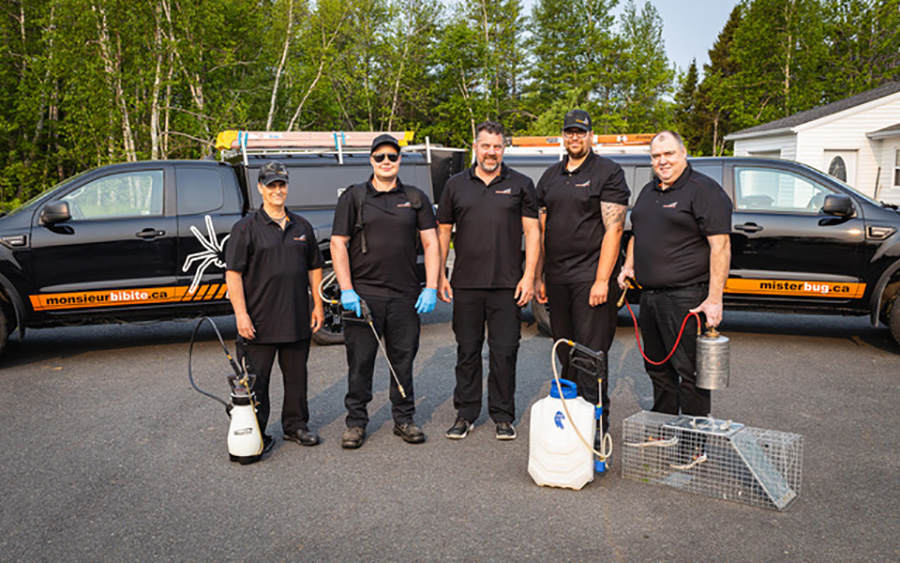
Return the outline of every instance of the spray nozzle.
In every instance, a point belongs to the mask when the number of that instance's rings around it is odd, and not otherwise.
[[[617,302],[617,308],[621,308],[624,304],[626,300],[627,292],[630,289],[638,288],[640,287],[634,279],[634,278],[630,276],[626,276],[625,279],[626,288],[624,288]]]

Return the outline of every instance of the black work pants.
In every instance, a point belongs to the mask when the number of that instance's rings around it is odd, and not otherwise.
[[[711,392],[696,387],[696,320],[692,318],[687,321],[679,346],[670,360],[663,365],[656,366],[645,361],[645,368],[652,381],[654,392],[653,411],[675,415],[681,413],[694,416],[708,416],[711,410]],[[640,303],[640,324],[645,355],[657,363],[666,357],[674,345],[684,320],[690,309],[699,306],[708,295],[708,284],[698,284],[693,286],[671,289],[642,291]]]
[[[413,362],[419,347],[420,320],[415,308],[416,297],[387,298],[360,294],[370,308],[375,329],[383,339],[388,357],[406,394],[403,398],[392,376],[388,373],[390,380],[389,394],[392,405],[392,418],[397,423],[412,423],[415,410],[413,386]],[[368,323],[356,317],[354,313],[344,314],[344,328],[345,346],[348,365],[348,391],[345,397],[345,406],[348,412],[346,422],[348,427],[366,427],[368,420],[367,404],[372,400],[372,388],[375,360],[379,352],[379,345]]]
[[[608,355],[617,327],[617,311],[615,303],[620,293],[614,275],[610,280],[607,301],[596,307],[589,306],[589,296],[593,282],[588,282],[569,284],[548,284],[546,288],[550,312],[551,330],[553,339],[570,339],[591,349]],[[597,374],[589,374],[569,366],[569,349],[561,345],[558,350],[558,356],[563,367],[561,376],[576,383],[579,395],[592,404],[597,405],[598,398],[602,397],[604,431],[609,431],[609,417],[610,403],[608,395],[608,373],[600,374],[603,383],[598,387]]]
[[[452,324],[457,344],[456,385],[454,392],[454,406],[458,412],[458,416],[473,423],[480,415],[483,391],[482,381],[483,377],[482,354],[485,327],[487,323],[489,349],[488,412],[495,423],[515,421],[515,409],[516,365],[520,336],[519,308],[514,297],[515,289],[454,289],[453,300],[453,319]]]
[[[265,433],[270,412],[269,386],[272,367],[277,352],[279,365],[281,369],[284,388],[284,397],[281,416],[282,426],[284,433],[290,433],[300,429],[308,429],[309,413],[307,398],[307,363],[310,346],[310,338],[294,342],[273,344],[262,344],[244,340],[245,353],[257,376],[253,388],[258,402],[257,416],[261,430]]]

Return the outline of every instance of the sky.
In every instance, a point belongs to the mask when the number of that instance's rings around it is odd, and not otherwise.
[[[635,0],[638,10],[648,1],[655,6],[663,21],[663,36],[668,56],[681,70],[686,70],[692,59],[696,59],[698,68],[702,76],[702,65],[709,62],[708,53],[726,22],[734,6],[738,4],[740,0]],[[624,2],[620,1],[619,12]]]
[[[697,59],[698,71],[702,74],[703,63],[708,63],[708,52],[727,21],[731,11],[740,0],[634,0],[639,11],[646,2],[653,3],[660,15],[664,23],[663,36],[669,59],[683,71],[687,69],[692,59]],[[523,0],[524,9],[530,14],[533,5],[538,0]],[[615,14],[620,14],[627,0],[620,0]]]

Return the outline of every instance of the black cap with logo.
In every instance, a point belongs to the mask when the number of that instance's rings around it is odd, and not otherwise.
[[[371,146],[370,150],[370,154],[374,153],[378,147],[386,144],[391,146],[396,149],[399,154],[400,150],[400,146],[399,143],[395,137],[389,134],[381,134],[374,139]]]
[[[258,182],[266,186],[277,181],[288,183],[288,170],[280,161],[268,161],[259,171]]]
[[[592,130],[591,119],[589,115],[586,111],[579,109],[575,109],[570,111],[565,115],[563,129],[564,130],[571,128],[576,128],[588,132]]]

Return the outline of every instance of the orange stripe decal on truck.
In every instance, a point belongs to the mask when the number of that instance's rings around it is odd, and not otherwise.
[[[865,294],[866,283],[843,283],[812,281],[729,278],[725,286],[725,293],[734,294],[768,295],[773,296],[792,296],[825,297],[855,299],[861,298]]]
[[[137,305],[175,303],[183,301],[191,301],[196,295],[189,295],[189,286],[142,288],[44,294],[30,295],[30,301],[35,311],[46,311],[103,307],[114,307],[128,305]],[[196,301],[206,301],[215,299],[218,292],[209,290],[210,286],[203,286],[198,293],[206,293]]]

